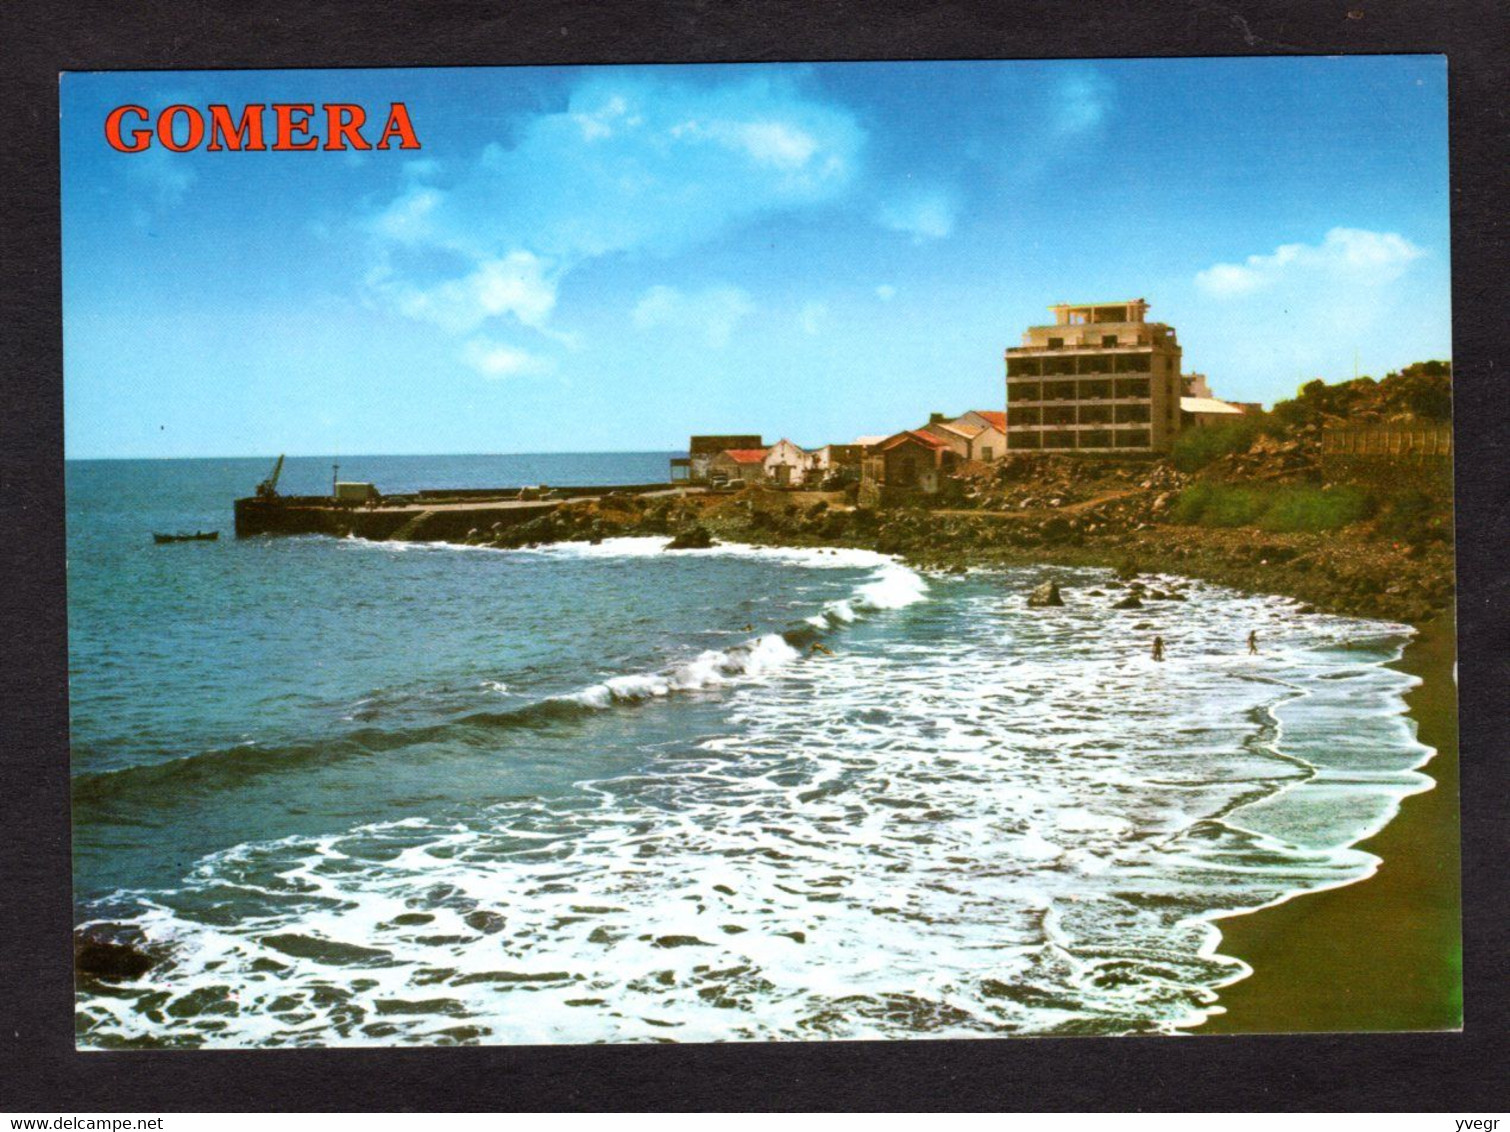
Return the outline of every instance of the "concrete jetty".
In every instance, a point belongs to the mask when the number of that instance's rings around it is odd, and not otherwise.
[[[470,531],[514,526],[573,503],[590,502],[614,493],[648,496],[686,494],[700,489],[661,483],[544,489],[439,489],[377,498],[364,503],[338,501],[329,496],[259,496],[236,499],[234,506],[236,536],[321,534],[339,537],[352,536],[374,540],[449,541],[464,539]]]

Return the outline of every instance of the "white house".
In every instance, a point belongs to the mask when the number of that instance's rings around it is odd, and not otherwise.
[[[998,460],[1004,456],[1006,447],[1006,411],[972,410],[949,423],[954,426],[979,430],[972,434],[970,459],[986,462]]]
[[[932,420],[919,430],[930,434],[943,441],[960,460],[971,460],[971,450],[973,438],[981,429],[958,425],[950,421],[940,419]]]
[[[795,486],[803,483],[810,466],[810,458],[807,452],[784,437],[769,448],[764,459],[764,470],[766,479],[780,486]]]

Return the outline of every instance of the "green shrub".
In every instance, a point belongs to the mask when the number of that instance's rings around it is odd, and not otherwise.
[[[1351,488],[1325,490],[1309,487],[1241,487],[1223,484],[1199,483],[1184,489],[1174,507],[1173,518],[1175,522],[1212,527],[1258,526],[1272,532],[1315,532],[1332,530],[1372,516],[1376,505],[1371,494]]]
[[[1174,441],[1172,459],[1175,467],[1184,472],[1194,471],[1229,453],[1248,451],[1258,432],[1257,422],[1245,419],[1231,423],[1183,430]]]
[[[1307,487],[1280,489],[1270,500],[1259,524],[1263,529],[1276,532],[1315,532],[1333,530],[1372,516],[1376,508],[1375,500],[1368,492],[1348,487],[1325,490]]]
[[[1380,515],[1378,529],[1381,534],[1390,539],[1412,545],[1420,545],[1438,538],[1445,540],[1451,538],[1451,507],[1448,503],[1439,504],[1428,495],[1418,490],[1405,490],[1391,497]]]
[[[1241,526],[1254,522],[1264,512],[1266,503],[1259,491],[1210,483],[1199,483],[1186,488],[1175,503],[1173,515],[1176,522],[1219,527]]]

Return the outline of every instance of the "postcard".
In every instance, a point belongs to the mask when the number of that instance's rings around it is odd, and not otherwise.
[[[1458,1029],[1461,1017],[1446,66],[1441,55],[1329,57],[65,73],[60,80],[76,1045],[85,1050],[930,1039]]]

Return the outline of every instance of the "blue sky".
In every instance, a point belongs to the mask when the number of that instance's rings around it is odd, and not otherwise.
[[[754,432],[813,445],[916,425],[930,412],[1003,407],[1003,352],[1054,303],[1148,298],[1151,317],[1177,328],[1187,371],[1206,372],[1219,397],[1273,402],[1313,376],[1337,379],[1450,355],[1446,63],[1439,56],[1341,58],[76,74],[62,78],[66,454],[72,458],[677,449],[691,432]],[[359,101],[380,119],[394,100],[407,103],[422,150],[275,153],[117,152],[104,143],[103,120],[116,105]]]

